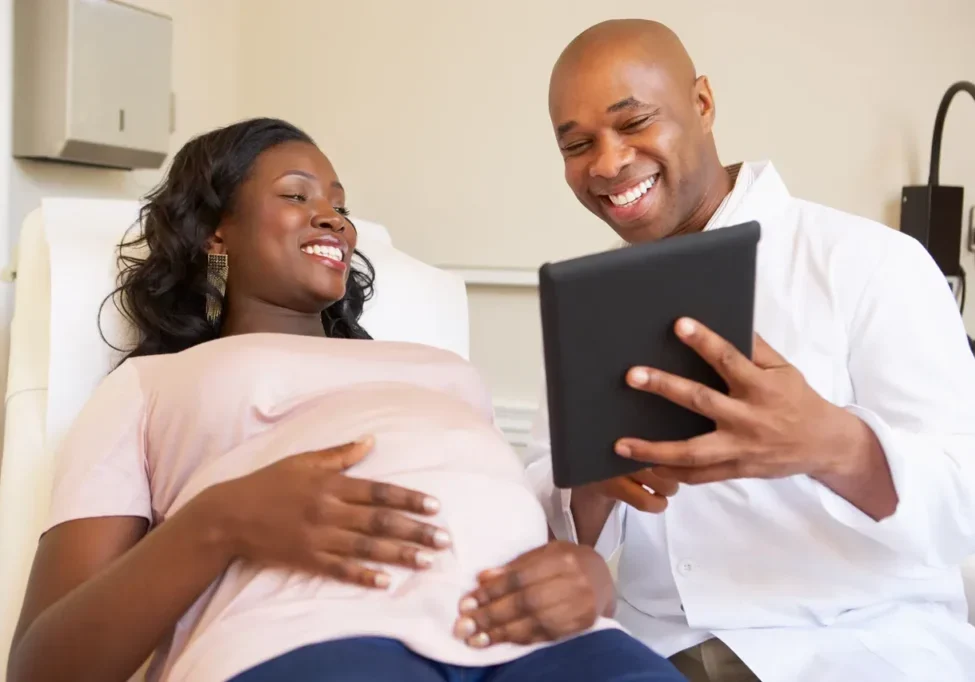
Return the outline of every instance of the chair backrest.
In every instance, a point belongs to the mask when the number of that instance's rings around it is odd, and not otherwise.
[[[3,454],[0,460],[0,682],[5,679],[7,654],[39,532],[48,512],[54,449],[96,386],[116,362],[119,355],[104,343],[98,325],[98,310],[114,287],[117,273],[117,249],[125,231],[137,222],[139,204],[134,201],[78,199],[48,199],[25,219],[18,247],[15,307],[11,331]],[[361,250],[376,268],[375,294],[363,314],[362,325],[377,339],[419,343],[444,348],[467,358],[469,351],[467,292],[462,279],[423,263],[396,249],[386,228],[355,217]],[[101,323],[107,337],[117,345],[130,335],[113,304],[102,307]]]

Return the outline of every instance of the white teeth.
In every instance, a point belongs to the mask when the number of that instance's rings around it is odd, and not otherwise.
[[[344,261],[342,250],[337,247],[329,245],[319,244],[310,244],[302,247],[301,250],[305,253],[311,255],[315,255],[331,259],[337,261]]]
[[[655,184],[656,176],[654,176],[645,180],[638,185],[622,193],[609,196],[610,201],[616,206],[623,206],[632,203],[644,195]]]

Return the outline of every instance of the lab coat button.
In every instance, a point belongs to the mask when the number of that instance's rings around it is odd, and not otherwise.
[[[691,574],[694,570],[694,565],[692,562],[684,560],[686,561],[681,561],[678,565],[678,572],[682,575],[686,576]]]

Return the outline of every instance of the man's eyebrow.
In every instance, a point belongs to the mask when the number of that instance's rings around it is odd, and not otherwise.
[[[651,105],[630,96],[619,101],[607,107],[606,112],[611,114],[629,109],[648,110],[652,108]],[[558,126],[556,130],[557,139],[560,139],[578,125],[576,121],[570,120]]]
[[[647,109],[651,106],[631,96],[621,100],[609,106],[606,110],[607,113],[617,113],[617,112],[629,109]]]
[[[336,189],[340,190],[344,192],[344,187],[340,182],[336,180],[331,183],[331,186]]]
[[[558,126],[556,131],[558,140],[560,139],[571,130],[578,125],[576,121],[568,121]]]

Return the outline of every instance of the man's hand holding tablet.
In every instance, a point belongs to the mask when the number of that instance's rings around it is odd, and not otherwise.
[[[760,227],[753,222],[545,265],[539,272],[553,470],[556,487],[572,489],[572,509],[580,542],[594,544],[616,500],[650,514],[663,511],[681,483],[700,484],[739,478],[772,478],[808,474],[877,519],[891,513],[897,501],[879,493],[857,495],[857,490],[891,491],[892,486],[865,485],[871,477],[891,477],[884,454],[871,429],[854,414],[820,397],[797,369],[753,331],[754,287]]]
[[[654,394],[715,421],[716,430],[687,440],[650,442],[637,438],[621,438],[614,447],[619,456],[654,464],[656,476],[671,483],[701,484],[739,478],[778,478],[805,474],[838,491],[857,485],[878,474],[891,476],[882,451],[872,430],[852,413],[822,398],[806,381],[801,372],[756,334],[754,342],[754,357],[750,360],[724,339],[694,320],[683,318],[675,326],[676,335],[714,368],[731,390],[727,395],[694,381],[649,367],[634,367],[627,373],[627,382],[632,388]],[[878,515],[868,502],[863,510],[874,517]],[[603,490],[607,492],[615,487],[607,482]]]

